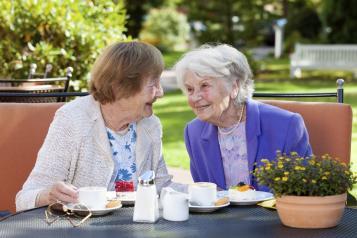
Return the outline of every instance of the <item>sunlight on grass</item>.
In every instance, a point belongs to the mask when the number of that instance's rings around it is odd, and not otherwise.
[[[184,52],[168,52],[170,53],[165,53],[163,56],[165,64],[165,68],[168,69],[172,68],[175,63],[179,60]]]
[[[188,108],[186,97],[179,91],[173,91],[165,94],[164,98],[159,100],[155,103],[154,110],[155,114],[159,117],[162,123],[163,127],[163,154],[166,162],[169,166],[176,167],[180,167],[185,169],[189,169],[189,159],[184,142],[184,128],[187,122],[188,122],[194,118],[194,115],[189,107]]]

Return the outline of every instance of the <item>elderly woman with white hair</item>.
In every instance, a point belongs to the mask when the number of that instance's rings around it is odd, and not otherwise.
[[[187,96],[189,105],[197,117],[186,125],[184,138],[187,150],[190,157],[190,167],[192,176],[195,182],[214,182],[221,189],[227,189],[242,182],[253,186],[258,190],[267,190],[267,187],[259,187],[253,179],[250,172],[263,158],[271,160],[275,158],[277,150],[288,153],[293,151],[302,156],[310,156],[312,152],[307,131],[302,118],[299,114],[287,111],[252,99],[254,88],[251,70],[246,58],[240,51],[228,45],[223,44],[215,46],[206,45],[185,54],[181,60],[175,65],[175,69],[179,85]]]

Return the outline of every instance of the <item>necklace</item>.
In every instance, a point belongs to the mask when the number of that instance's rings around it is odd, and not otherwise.
[[[244,104],[242,109],[241,110],[240,116],[238,122],[228,130],[225,130],[220,127],[218,127],[218,130],[220,134],[227,135],[232,133],[239,125],[243,117],[244,110],[245,108],[245,104]]]

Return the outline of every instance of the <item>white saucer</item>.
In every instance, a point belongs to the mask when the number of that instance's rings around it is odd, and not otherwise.
[[[104,215],[116,210],[120,209],[122,206],[122,204],[119,204],[119,205],[115,207],[109,208],[90,210],[92,214],[92,215],[97,216]],[[80,215],[87,212],[87,211],[88,210],[76,207],[75,208],[75,204],[66,204],[67,208],[73,212],[75,212],[79,214]]]
[[[238,200],[230,197],[230,204],[233,205],[253,205],[266,200],[274,199],[274,195],[272,193],[261,191],[254,191],[255,195],[255,197],[254,199],[250,199]],[[219,191],[219,196],[228,196],[228,191]]]
[[[123,205],[134,205],[135,203],[136,196],[136,192],[116,192],[116,196],[118,200],[119,199]]]
[[[189,209],[191,212],[195,212],[208,213],[215,211],[221,208],[226,207],[230,205],[230,202],[227,202],[226,204],[215,206],[216,205],[210,206],[201,206],[191,205],[189,202]]]

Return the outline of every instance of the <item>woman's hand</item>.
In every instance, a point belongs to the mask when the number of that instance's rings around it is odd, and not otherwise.
[[[66,184],[65,182],[61,181],[57,182],[48,189],[43,190],[39,193],[37,198],[36,201],[36,207],[47,205],[59,201],[66,203],[74,203],[78,202],[78,195],[77,188],[74,186],[70,184]]]

